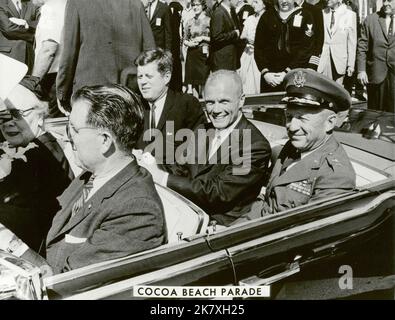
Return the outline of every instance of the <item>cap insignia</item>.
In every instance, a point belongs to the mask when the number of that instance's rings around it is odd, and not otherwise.
[[[304,86],[304,85],[306,81],[306,73],[302,71],[299,71],[295,73],[293,83],[294,81],[294,85],[299,88]]]

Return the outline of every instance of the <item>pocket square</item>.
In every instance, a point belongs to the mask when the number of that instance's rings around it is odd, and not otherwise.
[[[72,236],[74,235],[66,234],[65,237],[65,242],[68,243],[77,244],[86,242],[87,238],[83,238]]]

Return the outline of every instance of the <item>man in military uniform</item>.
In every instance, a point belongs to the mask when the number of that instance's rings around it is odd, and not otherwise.
[[[302,205],[312,201],[344,193],[354,189],[356,177],[353,168],[343,147],[337,142],[332,133],[337,121],[337,113],[349,109],[351,102],[350,95],[342,86],[320,74],[314,71],[306,69],[295,69],[288,73],[284,80],[287,94],[284,99],[287,103],[286,118],[286,127],[289,138],[272,167],[273,169],[266,190],[266,194],[255,202],[247,219],[257,218],[269,213],[275,213]]]

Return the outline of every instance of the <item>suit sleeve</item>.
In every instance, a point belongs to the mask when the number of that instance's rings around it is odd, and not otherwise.
[[[80,25],[79,16],[75,0],[68,0],[66,5],[63,35],[63,49],[61,54],[58,73],[56,81],[57,87],[57,96],[60,101],[68,104],[72,94],[73,83],[79,54],[80,34]]]
[[[15,24],[10,21],[6,12],[2,6],[0,6],[0,32],[2,32],[4,36],[12,40],[22,40],[27,41],[33,43],[34,38],[34,34],[31,29],[31,28],[26,29],[24,26],[22,26]]]
[[[270,61],[268,56],[269,52],[267,46],[269,42],[267,36],[268,36],[267,32],[270,32],[268,26],[266,26],[266,15],[262,15],[257,25],[255,36],[254,47],[254,57],[258,68],[261,72],[265,72],[269,71],[269,61]]]
[[[351,16],[351,26],[349,30],[347,42],[348,59],[347,63],[347,67],[354,69],[356,56],[357,44],[357,30],[356,19],[356,15],[353,11],[350,12]]]
[[[322,10],[313,6],[313,10],[314,28],[313,27],[314,35],[314,48],[312,56],[310,58],[309,63],[309,67],[314,70],[317,70],[319,64],[320,58],[322,52],[324,41],[324,26],[323,15]]]
[[[230,163],[221,171],[216,175],[211,176],[210,178],[197,176],[193,179],[189,177],[182,177],[170,174],[168,178],[167,186],[189,199],[203,209],[208,213],[216,213],[225,212],[230,210],[247,197],[252,197],[251,202],[257,195],[262,185],[267,168],[271,153],[269,144],[262,140],[257,140],[252,144],[249,152],[244,150],[243,160],[240,164]]]
[[[365,20],[361,27],[361,34],[359,40],[358,38],[357,51],[357,68],[358,72],[366,71],[367,51],[368,53],[369,43],[369,35],[368,20],[370,19],[365,19]]]
[[[164,17],[165,37],[165,42],[166,50],[172,51],[172,34],[170,18],[170,10],[168,6],[166,4]]]
[[[188,99],[186,102],[186,107],[185,114],[187,114],[190,116],[185,117],[186,124],[185,127],[190,129],[193,130],[199,125],[203,123],[207,122],[206,117],[202,109],[202,107],[198,99],[192,96],[188,95],[187,94]]]
[[[39,21],[41,13],[40,11],[40,7],[36,6],[34,6],[33,9],[34,14],[33,15],[31,18],[26,20],[28,24],[31,29],[35,30]]]
[[[210,23],[211,41],[220,46],[223,43],[227,43],[237,39],[238,38],[236,30],[232,30],[228,32],[223,32],[224,26],[224,17],[221,15],[216,14],[211,18]]]
[[[142,45],[142,51],[155,48],[155,42],[151,27],[147,17],[143,6],[141,2],[140,9],[141,24],[142,36],[142,40],[143,38]]]
[[[126,256],[138,252],[147,250],[158,246],[164,243],[166,238],[164,224],[164,218],[157,203],[148,198],[138,198],[120,211],[114,210],[100,225],[88,239],[85,243],[78,247],[66,258],[62,272],[64,272],[99,262]],[[130,196],[123,193],[124,197]]]

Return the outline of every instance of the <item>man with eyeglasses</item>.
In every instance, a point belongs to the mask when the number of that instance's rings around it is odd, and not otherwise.
[[[166,228],[162,204],[150,174],[138,165],[131,154],[143,125],[143,108],[137,96],[126,88],[117,85],[105,86],[83,87],[75,93],[72,99],[72,111],[69,119],[68,132],[73,148],[76,161],[85,171],[77,177],[59,198],[61,210],[56,214],[46,240],[46,261],[16,238],[12,233],[0,226],[0,249],[7,250],[39,266],[48,273],[60,273],[102,261],[121,257],[159,246],[166,241]]]

